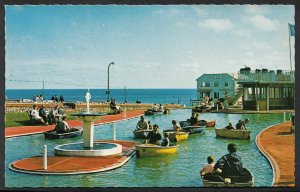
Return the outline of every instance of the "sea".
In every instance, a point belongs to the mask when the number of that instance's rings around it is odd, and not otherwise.
[[[190,104],[190,100],[195,100],[197,97],[197,89],[110,89],[110,98],[115,98],[117,103],[124,103],[125,101],[128,103],[135,103],[137,100],[143,103],[172,104],[179,104],[189,106]],[[33,99],[37,95],[43,95],[45,100],[50,100],[52,96],[57,96],[58,98],[63,94],[64,101],[68,102],[85,101],[85,96],[87,89],[30,89],[6,89],[5,94],[8,100]],[[102,102],[107,100],[106,89],[90,89],[91,98],[91,102]]]

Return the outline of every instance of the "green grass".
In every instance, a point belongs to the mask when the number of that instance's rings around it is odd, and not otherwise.
[[[24,126],[32,125],[30,121],[29,116],[27,112],[20,113],[16,113],[10,112],[5,114],[5,125],[6,129],[7,127]],[[71,116],[71,115],[67,113],[67,120],[73,120],[78,119],[75,116]]]

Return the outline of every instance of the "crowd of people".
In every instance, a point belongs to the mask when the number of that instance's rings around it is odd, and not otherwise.
[[[74,130],[69,127],[67,122],[66,121],[66,114],[63,106],[59,107],[60,106],[56,105],[48,111],[46,111],[45,106],[46,105],[41,105],[39,109],[38,109],[36,105],[33,105],[32,109],[29,112],[30,119],[35,121],[36,124],[41,124],[46,126],[55,124],[55,128],[54,130],[58,133],[68,132]]]
[[[195,109],[204,110],[212,110],[221,109],[225,109],[225,108],[224,104],[225,100],[224,98],[219,98],[215,104],[214,101],[214,100],[207,95],[203,98],[203,99],[201,103],[195,107],[197,108]]]
[[[52,95],[50,100],[54,102],[64,102],[64,96],[62,95],[60,95],[58,99],[57,95]],[[45,100],[42,94],[38,95],[33,95],[33,99],[31,99],[35,102],[44,102]]]

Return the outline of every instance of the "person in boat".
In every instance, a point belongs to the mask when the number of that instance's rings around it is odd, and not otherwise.
[[[39,116],[39,113],[37,109],[36,110],[36,105],[33,105],[33,107],[31,111],[30,112],[30,118],[37,121],[38,123],[42,123],[42,124],[46,125],[45,122],[41,116]]]
[[[153,128],[150,121],[148,121],[149,130],[150,129],[152,129]]]
[[[61,117],[61,118],[62,119],[58,118],[57,123],[54,130],[58,133],[65,133],[70,132],[75,130],[73,129],[71,129],[66,121],[66,116],[65,116]]]
[[[180,132],[181,128],[177,123],[176,120],[172,120],[173,130],[177,132]]]
[[[159,108],[156,103],[152,106],[151,110],[154,111],[158,111],[159,109]]]
[[[159,145],[161,143],[162,135],[159,131],[158,129],[159,129],[158,125],[157,124],[153,125],[153,130],[151,133],[150,131],[146,138],[146,142],[144,143],[154,144]]]
[[[191,126],[198,126],[199,124],[199,114],[197,113],[195,114],[193,114],[190,120],[191,124]]]
[[[204,166],[200,171],[200,175],[203,176],[207,174],[213,173],[214,171],[214,158],[213,156],[209,156],[208,158],[207,156],[207,164],[205,165]]]
[[[48,125],[47,115],[45,110],[45,106],[43,105],[42,105],[39,110],[39,116],[42,117],[43,120],[46,125]]]
[[[48,115],[48,121],[50,125],[58,123],[57,122],[56,116],[58,115],[58,107],[56,104],[55,107],[51,109]]]
[[[234,129],[234,127],[233,127],[231,122],[224,128],[230,130]]]
[[[245,121],[239,120],[237,124],[236,125],[236,129],[241,130],[247,130],[246,125],[249,121],[248,117],[247,119],[246,117]]]
[[[233,143],[229,143],[227,149],[229,152],[229,153],[225,155],[217,161],[214,167],[214,171],[218,171],[216,170],[219,169],[222,171],[222,176],[239,176],[243,174],[243,164],[240,156],[236,154],[237,150],[237,145]]]
[[[164,133],[164,138],[161,143],[161,146],[169,147],[170,145],[169,133]]]
[[[146,120],[145,122],[144,116],[141,116],[139,121],[138,122],[136,126],[136,130],[138,130],[149,129],[149,125],[148,124]]]

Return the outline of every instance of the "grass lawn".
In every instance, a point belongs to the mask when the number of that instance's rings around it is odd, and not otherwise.
[[[26,112],[22,112],[24,113],[5,113],[5,125],[6,129],[8,127],[22,126],[31,125],[31,124],[28,113]],[[74,116],[70,116],[70,115],[67,111],[67,120],[69,120],[78,119]]]

